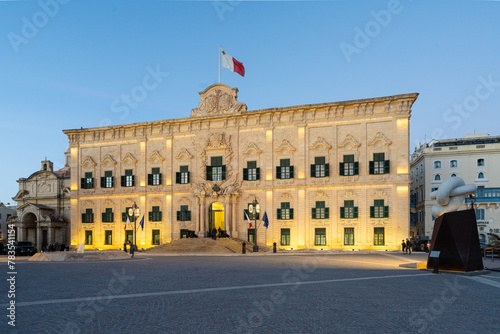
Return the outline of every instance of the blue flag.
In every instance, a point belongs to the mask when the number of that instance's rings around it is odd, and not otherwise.
[[[140,222],[140,225],[143,231],[144,228],[144,214]]]
[[[269,223],[267,215],[267,212],[265,212],[263,216],[263,217],[262,221],[264,222],[263,226],[266,227],[267,230]]]

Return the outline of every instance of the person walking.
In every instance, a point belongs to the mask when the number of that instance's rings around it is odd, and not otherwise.
[[[407,237],[406,242],[406,253],[410,255],[411,255],[411,250],[412,244],[411,242]]]
[[[404,253],[405,252],[406,244],[404,238],[402,241],[402,252]]]
[[[135,246],[132,242],[128,241],[130,250],[131,258],[134,258]]]
[[[213,240],[216,240],[217,236],[217,231],[215,227],[212,229],[212,236]]]

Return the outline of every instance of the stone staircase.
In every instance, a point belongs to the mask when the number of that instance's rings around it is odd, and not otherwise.
[[[181,239],[145,250],[146,253],[225,253],[234,253],[241,254],[242,250],[242,244],[244,241],[240,239],[230,238],[218,238],[214,240],[210,238],[188,238],[186,239]],[[253,253],[253,244],[246,242],[246,249],[247,253]],[[271,247],[263,246],[259,246],[259,251],[262,252],[273,250]]]

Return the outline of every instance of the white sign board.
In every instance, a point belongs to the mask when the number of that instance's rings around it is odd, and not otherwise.
[[[430,256],[432,258],[439,258],[440,254],[440,251],[431,251]]]

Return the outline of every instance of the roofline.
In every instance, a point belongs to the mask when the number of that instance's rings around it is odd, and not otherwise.
[[[153,121],[133,123],[105,126],[109,129],[115,129],[133,126],[145,126],[159,123],[180,122],[205,119],[210,118],[218,118],[223,117],[225,118],[237,115],[248,115],[258,113],[265,113],[287,111],[305,109],[330,107],[339,106],[351,105],[365,103],[372,103],[396,100],[412,99],[412,106],[419,95],[419,93],[406,93],[408,94],[403,94],[379,97],[362,99],[350,100],[313,104],[308,104],[292,106],[251,110],[236,114],[231,115],[231,114],[211,116],[192,117],[168,119]],[[62,130],[64,134],[76,133],[81,132],[98,130],[105,127],[91,127],[93,128],[71,129]]]

